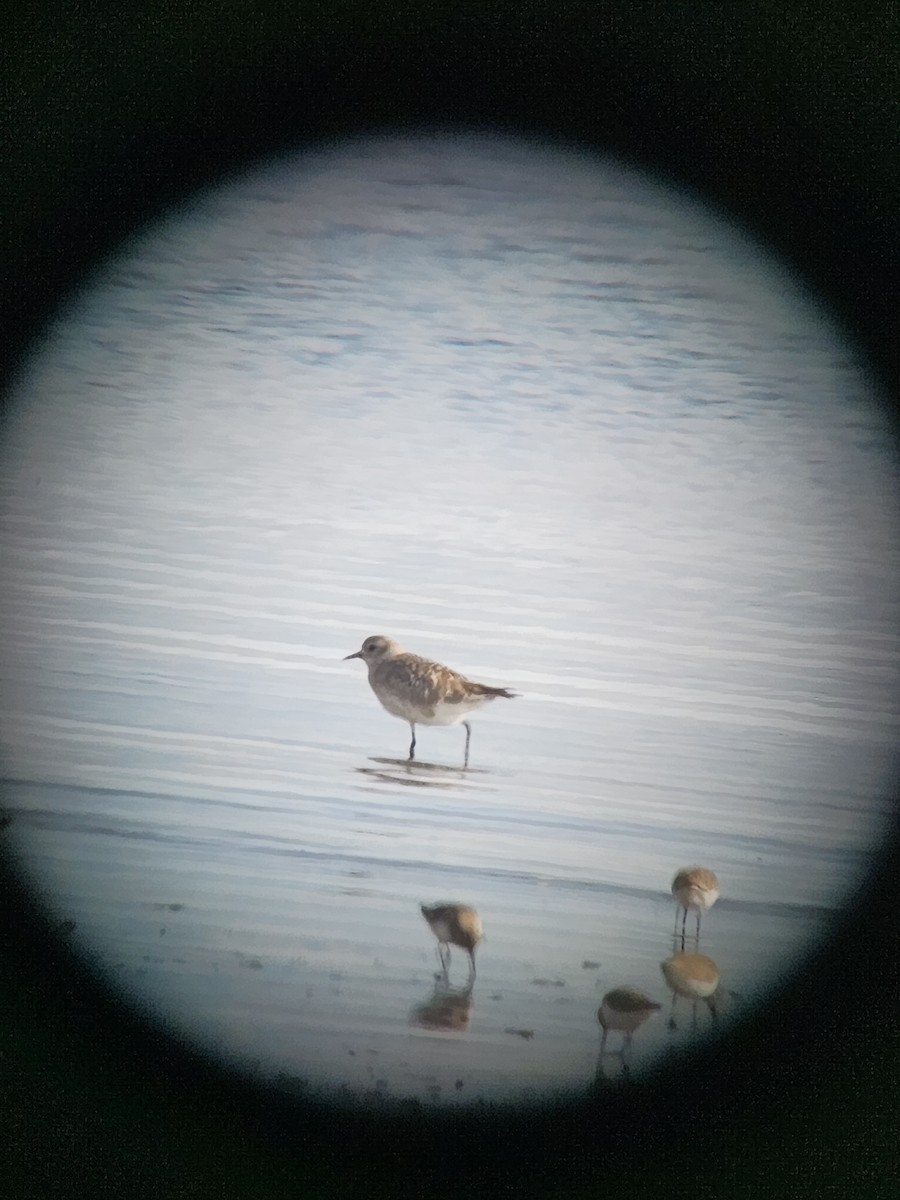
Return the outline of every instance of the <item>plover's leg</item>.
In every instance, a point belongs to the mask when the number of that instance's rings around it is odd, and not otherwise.
[[[603,1029],[600,1047],[600,1054],[602,1055],[604,1052],[607,1038],[608,1030],[605,1026]]]
[[[444,943],[439,943],[439,954],[442,968],[445,975],[448,973],[450,960],[450,946]]]
[[[673,939],[677,937],[677,930],[678,918],[681,914],[681,907],[679,903],[676,907],[675,924],[673,930]]]
[[[464,768],[468,767],[470,735],[471,735],[471,728],[468,722],[463,722],[464,727],[466,730],[466,738],[464,760]]]
[[[474,980],[476,977],[476,971],[474,951],[472,949],[468,951],[470,962],[470,980]]]
[[[408,757],[410,761],[414,760],[414,752],[416,744],[415,729],[414,723],[410,722],[410,726],[412,737]]]
[[[696,936],[697,943],[699,943],[700,928],[701,918],[701,909],[698,908],[697,911]]]

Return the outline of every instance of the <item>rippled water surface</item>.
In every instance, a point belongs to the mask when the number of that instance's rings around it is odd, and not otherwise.
[[[513,144],[463,139],[372,143],[267,170],[205,197],[130,247],[60,319],[24,379],[6,439],[0,533],[6,834],[52,913],[76,924],[71,938],[113,984],[231,1062],[293,1088],[339,1087],[428,1104],[541,1095],[621,1073],[622,1057],[599,1054],[598,1004],[610,987],[636,985],[665,1006],[635,1037],[629,1063],[636,1072],[713,1020],[681,999],[672,1030],[661,961],[673,952],[671,876],[696,861],[717,871],[723,898],[704,919],[700,949],[719,966],[723,1012],[739,1013],[821,939],[862,878],[886,825],[885,792],[897,730],[896,494],[886,430],[853,354],[783,272],[713,217],[617,168]],[[417,766],[407,766],[408,727],[379,708],[360,662],[341,660],[377,631],[471,676],[521,693],[473,718],[471,771],[462,772],[463,729],[419,728]],[[487,930],[471,992],[460,950],[444,983],[418,903],[448,899],[476,905]]]

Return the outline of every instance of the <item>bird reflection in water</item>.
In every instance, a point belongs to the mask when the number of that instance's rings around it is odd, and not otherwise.
[[[720,987],[720,977],[718,967],[712,959],[703,954],[679,952],[661,963],[661,971],[672,993],[672,1005],[668,1026],[672,1030],[676,1029],[675,1010],[678,998],[682,997],[692,1002],[692,1032],[697,1030],[697,1014],[699,1002],[704,1001],[714,1022],[718,1015],[724,994]]]
[[[435,982],[433,995],[425,1002],[414,1007],[410,1015],[410,1023],[427,1030],[451,1032],[465,1032],[469,1025],[472,1006],[472,993],[473,981],[471,977],[464,988],[452,988],[445,976],[439,976]]]
[[[477,768],[461,768],[423,761],[372,756],[368,761],[377,765],[353,767],[354,772],[380,782],[396,786],[419,788],[458,789],[464,787],[468,776],[489,774],[486,770]]]

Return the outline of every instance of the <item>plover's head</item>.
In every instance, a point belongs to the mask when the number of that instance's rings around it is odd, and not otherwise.
[[[373,635],[365,639],[360,650],[345,657],[344,661],[351,659],[358,658],[370,665],[395,656],[400,650],[399,646],[388,637],[381,635]]]

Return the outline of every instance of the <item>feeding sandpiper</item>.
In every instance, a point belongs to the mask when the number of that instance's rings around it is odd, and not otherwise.
[[[483,935],[483,926],[476,909],[462,904],[450,903],[431,906],[420,905],[422,914],[438,941],[438,948],[442,966],[445,976],[448,971],[450,959],[450,944],[466,949],[470,960],[470,979],[474,980],[476,972],[475,965],[475,950]]]
[[[619,987],[605,994],[598,1012],[598,1020],[603,1030],[600,1052],[604,1051],[608,1032],[611,1030],[621,1032],[624,1036],[622,1053],[630,1047],[632,1036],[636,1029],[663,1007],[637,989],[629,987]]]
[[[420,724],[434,726],[452,725],[462,722],[466,730],[464,767],[468,767],[469,747],[471,729],[466,717],[496,697],[513,698],[517,695],[507,689],[473,682],[448,667],[402,650],[397,643],[382,635],[374,635],[365,639],[360,650],[345,657],[345,661],[356,658],[362,659],[367,665],[370,686],[381,704],[389,713],[408,722],[412,736],[408,758],[413,761],[416,744],[415,725]]]
[[[677,997],[684,997],[694,1002],[693,1019],[696,1027],[696,1002],[702,1000],[707,1004],[712,1018],[716,1019],[720,990],[720,976],[716,963],[706,955],[682,952],[674,954],[660,965],[663,975],[672,992],[672,1007],[668,1027],[675,1029],[674,1012]]]
[[[679,906],[676,911],[674,935],[677,935],[678,912],[683,910],[682,927],[682,944],[684,939],[688,909],[695,909],[697,914],[696,936],[699,940],[701,913],[711,908],[719,897],[719,887],[716,875],[709,870],[696,866],[679,870],[673,879],[671,891]]]

